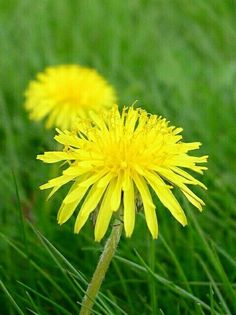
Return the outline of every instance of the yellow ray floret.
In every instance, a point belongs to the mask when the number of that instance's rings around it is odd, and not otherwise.
[[[61,66],[49,67],[43,72],[38,74],[36,80],[31,81],[25,93],[26,101],[25,106],[29,113],[32,120],[38,121],[47,117],[47,121],[46,126],[49,128],[53,126],[59,127],[60,129],[72,128],[77,117],[87,117],[89,110],[99,111],[104,108],[112,107],[115,102],[116,104],[116,94],[114,90],[103,77],[96,72],[96,70],[76,65],[59,65]]]
[[[182,208],[172,191],[173,186],[177,187],[191,203],[201,211],[204,202],[192,192],[188,185],[199,186],[206,189],[205,185],[188,173],[188,170],[201,173],[207,168],[200,165],[207,161],[207,156],[197,157],[188,154],[189,151],[199,149],[200,142],[186,143],[182,142],[181,129],[170,126],[164,118],[149,114],[142,109],[126,108],[120,113],[116,105],[112,109],[97,114],[93,112],[91,120],[78,121],[76,132],[58,130],[58,135],[54,138],[65,147],[63,151],[46,152],[37,158],[47,163],[68,162],[68,166],[59,177],[52,179],[46,184],[42,185],[41,189],[52,189],[50,196],[56,192],[60,187],[69,182],[74,182],[70,190],[64,199],[58,214],[58,221],[61,225],[70,218],[80,203],[81,205],[75,224],[75,233],[79,232],[91,214],[96,210],[97,214],[95,229],[95,240],[100,241],[107,231],[113,213],[120,209],[124,222],[124,227],[127,237],[131,236],[135,227],[136,205],[137,198],[142,201],[144,213],[148,228],[155,239],[158,235],[158,225],[155,207],[151,194],[151,190],[156,194],[160,201],[183,226],[187,224],[186,217]]]

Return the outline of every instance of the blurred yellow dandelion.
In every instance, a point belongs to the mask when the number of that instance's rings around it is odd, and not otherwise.
[[[106,108],[112,107],[116,101],[116,94],[112,86],[100,75],[95,70],[77,65],[59,65],[61,66],[49,67],[43,72],[38,74],[36,80],[31,81],[25,93],[26,98],[25,107],[29,111],[31,119],[37,121],[47,117],[47,121],[46,125],[48,128],[55,126],[64,129],[71,128],[76,117],[87,117],[88,112],[92,110],[99,111],[105,107]]]
[[[70,164],[61,176],[50,180],[47,184],[42,185],[41,189],[52,188],[51,196],[64,184],[73,181],[73,185],[64,200],[58,213],[58,221],[61,225],[70,218],[78,205],[82,204],[75,223],[74,233],[79,232],[92,212],[98,208],[98,212],[95,227],[95,240],[100,241],[106,232],[113,213],[118,210],[120,206],[123,211],[124,228],[127,237],[131,236],[135,225],[136,199],[139,198],[142,202],[147,225],[153,237],[156,238],[158,234],[158,227],[154,203],[150,192],[150,188],[154,191],[162,203],[183,226],[187,224],[186,217],[182,208],[172,192],[173,185],[178,187],[191,203],[201,211],[204,202],[191,191],[187,185],[198,185],[206,189],[205,185],[196,179],[184,169],[188,169],[202,174],[206,167],[200,165],[207,161],[207,156],[197,157],[188,155],[188,151],[200,148],[200,142],[182,143],[181,129],[170,126],[166,119],[148,113],[142,109],[124,108],[121,114],[115,105],[111,110],[99,114],[93,113],[91,121],[80,122],[76,132],[58,130],[55,140],[65,146],[64,151],[46,152],[36,158],[48,163],[53,163],[65,160]]]

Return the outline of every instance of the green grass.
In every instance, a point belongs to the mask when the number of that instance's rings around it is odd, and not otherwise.
[[[154,242],[151,238],[142,215],[138,216],[134,235],[129,239],[122,238],[118,251],[103,285],[93,314],[182,314],[236,314],[236,220],[235,195],[236,175],[235,150],[236,130],[236,2],[232,0],[173,0],[127,1],[105,0],[59,0],[10,0],[0,2],[0,179],[0,296],[1,314],[69,314],[78,314],[84,291],[94,269],[103,245],[94,242],[92,225],[88,223],[79,236],[73,234],[73,220],[60,228],[56,223],[56,213],[64,192],[59,193],[52,201],[46,202],[46,193],[40,192],[38,186],[46,181],[56,170],[35,160],[35,155],[56,146],[52,139],[54,131],[45,131],[42,124],[29,121],[23,107],[23,91],[35,74],[49,65],[65,63],[78,63],[97,68],[118,90],[119,104],[131,105],[137,99],[138,104],[151,112],[165,116],[175,125],[183,127],[185,141],[202,141],[201,154],[209,154],[209,169],[202,179],[209,191],[199,193],[206,203],[205,211],[201,214],[180,197],[181,202],[187,214],[189,225],[183,229],[156,200],[160,229],[160,238]]]

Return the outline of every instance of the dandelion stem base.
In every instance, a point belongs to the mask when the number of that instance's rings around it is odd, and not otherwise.
[[[117,219],[114,223],[110,236],[107,240],[101,256],[91,281],[88,287],[82,302],[81,310],[80,311],[80,315],[87,315],[91,314],[92,308],[94,304],[97,295],[109,266],[114,255],[116,251],[120,238],[123,227],[123,223]]]

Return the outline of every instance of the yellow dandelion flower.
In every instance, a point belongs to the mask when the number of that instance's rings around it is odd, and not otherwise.
[[[103,107],[107,108],[112,107],[115,102],[116,104],[116,94],[112,86],[100,75],[95,70],[77,65],[59,65],[61,66],[49,67],[43,72],[38,74],[36,80],[31,81],[25,93],[26,99],[25,106],[29,113],[32,120],[38,121],[47,117],[46,127],[49,128],[55,126],[64,129],[71,128],[76,117],[87,117],[88,111],[100,111]]]
[[[69,182],[73,181],[72,187],[63,201],[58,214],[58,221],[61,225],[70,218],[78,205],[82,204],[75,223],[74,233],[79,233],[89,216],[94,210],[98,209],[95,227],[95,240],[100,241],[106,232],[113,213],[121,207],[123,211],[124,228],[127,237],[131,236],[135,225],[136,204],[137,196],[142,202],[146,221],[153,238],[157,238],[158,232],[158,226],[155,208],[151,195],[150,188],[154,191],[162,203],[183,226],[187,224],[186,217],[182,208],[172,192],[173,186],[178,187],[190,202],[201,211],[204,202],[189,189],[188,185],[198,185],[206,189],[205,185],[188,173],[186,169],[202,174],[206,167],[200,165],[207,161],[207,156],[197,157],[188,155],[188,152],[199,148],[201,144],[197,142],[187,143],[182,142],[181,129],[170,126],[167,120],[155,115],[151,115],[142,109],[124,108],[121,115],[116,105],[111,110],[98,114],[92,113],[92,121],[79,122],[77,131],[59,131],[54,140],[64,145],[64,151],[46,152],[36,158],[48,163],[53,163],[63,161],[68,161],[68,168],[58,177],[41,186],[41,189],[53,188],[50,195],[55,193],[61,186]]]

